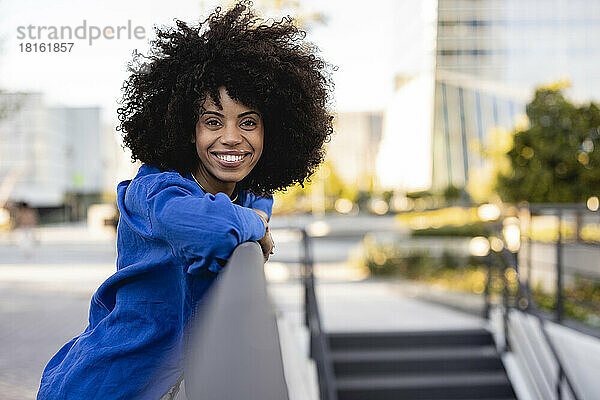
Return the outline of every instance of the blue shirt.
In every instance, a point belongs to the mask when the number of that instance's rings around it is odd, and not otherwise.
[[[189,175],[183,176],[174,171],[165,171],[143,164],[133,180],[121,182],[117,188],[117,203],[120,213],[117,234],[117,271],[100,286],[91,299],[88,325],[84,332],[63,346],[48,363],[43,373],[37,399],[44,399],[159,399],[181,376],[183,369],[184,332],[199,302],[236,246],[242,242],[258,240],[266,233],[263,222],[251,208],[261,209],[270,216],[273,202],[271,198],[262,198],[240,191],[235,205],[225,193],[206,194]]]

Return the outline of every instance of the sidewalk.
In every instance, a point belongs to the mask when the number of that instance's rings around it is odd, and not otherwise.
[[[316,293],[325,330],[329,332],[344,331],[388,331],[461,329],[486,327],[487,321],[479,317],[447,307],[416,299],[410,291],[394,282],[368,281],[354,282],[317,282]],[[287,282],[285,283],[270,283],[268,288],[277,309],[292,321],[298,324],[303,324],[303,289],[299,282]]]
[[[80,243],[101,243],[110,242],[114,243],[116,236],[114,229],[110,227],[103,227],[100,229],[89,228],[86,222],[78,222],[76,223],[68,223],[39,226],[32,229],[36,242],[40,244],[57,244]],[[0,245],[14,245],[18,243],[19,239],[19,235],[17,231],[12,231],[0,230]]]

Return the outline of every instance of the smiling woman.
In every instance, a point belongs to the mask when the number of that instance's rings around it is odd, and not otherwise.
[[[198,304],[228,260],[236,246],[247,241],[258,241],[267,260],[274,246],[269,230],[273,192],[305,181],[324,158],[323,144],[332,134],[332,117],[326,109],[332,87],[325,62],[315,55],[316,48],[304,42],[305,34],[296,27],[290,17],[268,24],[255,16],[247,2],[240,2],[224,14],[218,9],[200,25],[194,27],[178,20],[175,28],[159,28],[148,56],[137,55],[131,65],[131,75],[124,85],[122,106],[118,111],[124,143],[131,151],[133,160],[143,162],[137,175],[117,186],[117,203],[120,213],[117,240],[117,271],[99,287],[91,301],[88,326],[82,334],[64,345],[45,367],[37,399],[157,399],[176,392],[182,378],[186,332]]]
[[[262,155],[264,136],[264,128],[262,120],[258,111],[250,109],[235,101],[229,96],[225,88],[221,87],[218,92],[222,107],[217,106],[212,99],[208,98],[201,107],[200,116],[196,125],[195,136],[192,140],[196,145],[196,150],[200,160],[197,171],[193,173],[199,184],[211,193],[223,192],[231,196],[237,183],[247,176],[255,166]]]
[[[159,29],[148,56],[137,54],[130,67],[133,73],[123,86],[123,103],[118,112],[125,145],[131,149],[133,159],[165,169],[172,169],[184,174],[197,171],[200,155],[192,144],[204,106],[212,106],[208,110],[221,113],[221,98],[224,93],[240,107],[258,112],[264,133],[264,150],[254,168],[237,186],[258,195],[268,195],[305,180],[324,159],[323,144],[333,132],[332,123],[333,118],[327,109],[333,87],[329,65],[317,56],[317,47],[304,41],[306,34],[297,28],[290,16],[268,24],[256,17],[249,9],[247,3],[241,3],[223,15],[218,10],[198,26],[191,26],[181,21],[176,21],[176,27]]]

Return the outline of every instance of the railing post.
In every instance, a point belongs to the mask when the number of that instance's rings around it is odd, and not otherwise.
[[[558,213],[558,236],[556,246],[556,272],[557,276],[556,283],[556,314],[555,318],[558,323],[562,322],[564,308],[563,285],[563,256],[562,233],[562,228],[563,212],[559,208]],[[561,364],[559,362],[558,369],[558,374],[556,388],[557,399],[562,400],[562,381],[564,376],[564,372]],[[576,240],[580,241],[580,223],[581,215],[579,210],[576,215]]]
[[[564,374],[564,372],[561,364],[559,362],[558,369],[558,377],[556,386],[556,390],[557,400],[562,400],[562,382]]]
[[[510,351],[509,343],[508,338],[508,317],[509,309],[508,294],[509,296],[508,280],[506,276],[506,273],[509,267],[509,263],[503,263],[503,268],[501,268],[501,272],[503,285],[503,329],[504,333],[503,338],[503,346],[502,353]],[[499,253],[500,257],[504,257],[504,260],[506,260],[505,255],[508,250],[504,249]]]
[[[483,318],[489,319],[490,309],[491,305],[490,304],[490,286],[492,278],[492,264],[489,252],[484,258],[484,264],[486,269],[487,275],[485,287],[484,292],[484,303]]]
[[[558,210],[558,235],[556,245],[556,294],[555,315],[555,319],[558,323],[562,321],[563,313],[563,263],[562,228],[562,221],[563,217],[562,210]]]
[[[309,291],[309,283],[314,283],[313,276],[313,265],[312,254],[310,246],[310,238],[305,228],[301,228],[303,249],[302,279],[304,290],[304,322],[306,326],[309,326],[310,304],[308,296],[309,296],[308,289]],[[311,346],[311,357],[312,355],[312,344]]]
[[[526,284],[527,290],[530,290],[530,284],[532,273],[533,266],[532,257],[532,252],[533,242],[532,237],[533,227],[532,229],[533,223],[533,213],[530,205],[529,212],[528,228],[527,241],[527,271]]]

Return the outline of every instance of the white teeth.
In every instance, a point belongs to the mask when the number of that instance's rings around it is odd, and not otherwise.
[[[229,155],[217,154],[217,157],[222,160],[229,162],[234,162],[242,160],[244,156],[242,155]]]

